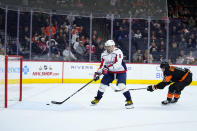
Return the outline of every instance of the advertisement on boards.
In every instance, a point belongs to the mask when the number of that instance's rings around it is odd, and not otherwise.
[[[26,79],[34,79],[36,78],[41,79],[46,78],[44,79],[58,78],[62,78],[62,62],[23,62],[23,78]]]
[[[67,79],[71,78],[72,79],[85,79],[83,78],[89,79],[93,78],[94,72],[97,71],[98,67],[99,68],[100,63],[81,63],[83,62],[78,63],[70,62],[72,63],[66,62],[64,64],[64,78]]]

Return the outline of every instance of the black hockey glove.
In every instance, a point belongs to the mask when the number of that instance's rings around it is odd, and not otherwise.
[[[100,79],[100,76],[101,74],[97,72],[95,72],[94,75],[94,81],[96,81]]]
[[[147,91],[154,92],[152,91],[156,90],[156,86],[154,85],[150,85],[147,87]]]

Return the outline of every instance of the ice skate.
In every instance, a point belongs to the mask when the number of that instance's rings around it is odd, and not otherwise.
[[[165,100],[161,102],[163,105],[166,105],[171,103],[171,101],[167,100]]]
[[[92,101],[91,100],[91,105],[96,105],[100,100],[96,98]]]
[[[125,107],[127,108],[125,109],[130,109],[134,108],[132,100],[127,100],[129,101],[126,101]]]
[[[179,101],[177,100],[179,99],[175,98],[171,100],[171,103],[177,103]]]

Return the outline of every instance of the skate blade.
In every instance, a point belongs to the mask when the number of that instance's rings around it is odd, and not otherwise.
[[[92,104],[91,102],[90,106],[96,106],[98,104]]]
[[[133,105],[129,105],[124,107],[127,109],[133,109],[135,107]]]

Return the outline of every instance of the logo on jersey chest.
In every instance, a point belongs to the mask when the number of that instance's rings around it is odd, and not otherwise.
[[[104,57],[105,63],[106,65],[110,65],[110,64],[114,63],[116,55],[115,54],[112,54],[108,55]]]

